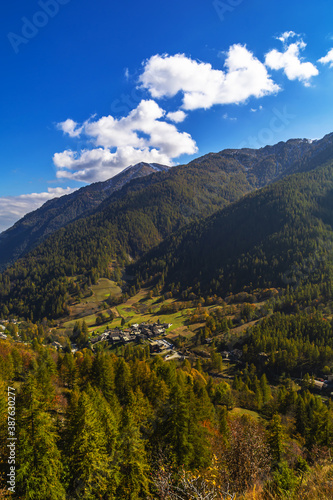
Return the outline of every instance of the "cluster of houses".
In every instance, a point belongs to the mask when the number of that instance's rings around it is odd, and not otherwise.
[[[4,325],[5,321],[1,320],[0,321],[0,339],[4,340],[7,339],[7,335],[5,333],[4,335],[4,331],[6,330],[6,327]]]
[[[122,330],[118,328],[108,330],[90,340],[92,347],[100,342],[106,341],[111,344],[117,344],[119,343],[126,344],[130,342],[143,342],[149,340],[152,352],[161,352],[173,348],[173,345],[169,342],[165,340],[159,340],[151,341],[156,337],[166,335],[166,330],[173,325],[166,323],[161,324],[155,323],[152,324],[148,323],[143,323],[139,324],[134,324],[130,327]]]

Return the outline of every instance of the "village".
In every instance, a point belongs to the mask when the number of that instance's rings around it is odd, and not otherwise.
[[[174,349],[173,344],[164,339],[155,339],[157,337],[166,335],[166,330],[170,328],[173,324],[165,323],[162,324],[158,323],[143,323],[139,324],[134,324],[129,327],[122,330],[118,328],[106,330],[106,331],[90,340],[91,347],[93,350],[95,346],[102,342],[107,342],[113,345],[123,343],[121,344],[126,344],[130,342],[134,342],[141,343],[149,341],[150,349],[151,353],[159,353]]]

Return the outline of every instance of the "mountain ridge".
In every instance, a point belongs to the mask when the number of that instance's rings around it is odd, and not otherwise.
[[[333,160],[330,164],[308,172],[293,174],[260,190],[251,193],[234,203],[208,217],[172,235],[152,250],[130,269],[129,273],[136,273],[140,282],[147,268],[150,273],[150,280],[156,280],[160,276],[160,283],[167,283],[167,289],[179,287],[180,291],[189,290],[199,294],[216,293],[225,297],[229,292],[239,293],[244,286],[263,287],[283,287],[289,285],[298,286],[302,283],[322,282],[323,276],[333,276],[333,189]]]
[[[125,196],[130,189],[143,189],[151,182],[159,182],[156,174],[169,171],[170,167],[154,163],[141,162],[133,166],[129,166],[120,173],[104,182],[97,182],[79,189],[73,193],[49,201],[37,210],[26,215],[10,228],[0,234],[0,271],[14,263],[18,258],[22,257],[53,233],[74,221],[92,214],[107,205],[109,197]],[[229,164],[229,168],[239,169],[240,183],[247,183],[247,192],[260,188],[289,174],[299,171],[306,171],[313,168],[313,162],[322,163],[333,157],[333,132],[320,139],[313,140],[305,139],[294,139],[257,149],[244,148],[240,149],[225,149],[217,153],[209,153],[191,161],[186,165],[171,167],[176,170],[188,167],[195,167],[203,169],[213,169],[218,168],[227,170],[226,160]],[[155,176],[154,181],[146,179],[151,175]],[[138,183],[133,184],[136,179]]]
[[[70,194],[49,200],[39,208],[27,214],[12,226],[0,234],[0,270],[6,267],[22,256],[36,246],[50,235],[59,229],[66,226],[71,222],[79,218],[87,215],[97,209],[102,202],[133,179],[147,176],[158,171],[162,172],[170,169],[167,166],[158,164],[150,164],[143,162],[130,166],[115,176],[105,181],[93,183],[77,190]]]
[[[230,205],[232,211],[234,205],[246,195],[258,189],[257,185],[263,182],[273,187],[280,173],[276,168],[277,160],[281,162],[282,173],[292,170],[300,171],[299,175],[320,169],[329,161],[333,162],[332,145],[332,135],[316,142],[313,149],[308,141],[298,140],[270,147],[264,151],[243,150],[236,153],[254,169],[254,174],[245,169],[238,160],[225,154],[220,154],[218,160],[205,157],[198,163],[193,162],[140,178],[132,179],[106,199],[87,217],[81,217],[56,231],[0,276],[0,297],[1,303],[21,316],[27,317],[32,314],[34,318],[59,317],[64,313],[71,298],[81,287],[83,291],[102,276],[118,280],[124,265],[143,256],[169,237],[174,238],[198,224],[205,224],[205,220]],[[222,251],[227,241],[233,238],[234,227],[230,227],[230,234],[213,246]],[[244,227],[244,235],[238,235],[238,240],[251,241],[252,235],[240,219]],[[197,267],[204,272],[203,259],[196,259]],[[154,268],[148,262],[146,268],[149,272]],[[288,152],[291,148],[294,154],[292,158]],[[265,175],[264,179],[259,175],[263,171]],[[209,246],[207,256],[213,250]],[[262,165],[259,158],[265,158]]]

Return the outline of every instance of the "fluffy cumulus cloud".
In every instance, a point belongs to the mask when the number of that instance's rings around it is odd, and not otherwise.
[[[317,61],[323,64],[329,64],[330,68],[333,68],[333,49],[332,49],[327,53],[328,54]]]
[[[137,107],[119,119],[111,115],[99,117],[93,116],[83,123],[78,123],[70,118],[56,125],[66,135],[74,139],[80,138],[88,145],[87,149],[76,151],[70,149],[54,154],[53,160],[57,170],[57,177],[86,182],[105,180],[115,175],[129,165],[144,161],[173,165],[175,160],[182,155],[191,155],[197,152],[196,144],[190,134],[179,130],[180,125],[186,118],[189,111],[200,109],[209,109],[216,105],[244,104],[250,98],[258,99],[278,92],[282,89],[273,80],[268,70],[283,70],[290,80],[298,80],[309,86],[310,79],[318,74],[317,68],[311,62],[305,62],[301,56],[301,52],[306,46],[301,37],[292,31],[287,31],[277,38],[283,45],[283,51],[272,50],[266,54],[264,63],[260,61],[245,45],[233,44],[224,55],[225,60],[222,68],[213,68],[211,64],[195,60],[183,54],[167,55],[154,55],[143,63],[141,74],[138,81],[138,86],[149,94],[149,98],[140,102]],[[166,101],[180,94],[182,103],[179,110],[163,109],[155,100],[164,99],[164,107],[175,105]],[[319,62],[332,64],[333,50]],[[252,113],[263,108],[257,106],[251,108]],[[223,117],[229,120],[235,120],[225,113]]]
[[[126,116],[119,119],[110,116],[104,116],[97,120],[90,119],[80,125],[70,119],[58,124],[58,128],[71,137],[76,137],[83,135],[95,145],[93,149],[76,152],[68,150],[54,155],[53,160],[57,170],[57,177],[89,182],[105,180],[115,175],[128,166],[142,161],[160,163],[172,166],[174,159],[184,154],[194,154],[197,150],[196,144],[188,133],[179,131],[175,125],[165,121],[166,113],[154,100],[142,100],[139,105]],[[183,115],[177,114],[172,121],[182,121]]]
[[[177,123],[183,122],[187,116],[187,115],[184,111],[180,110],[173,112],[166,113],[168,114],[166,115],[169,120],[174,122]]]
[[[79,137],[82,131],[82,127],[78,127],[77,123],[71,119],[67,119],[67,120],[58,124],[57,123],[57,128],[67,134],[71,137],[73,138],[75,137]]]
[[[279,40],[283,43],[285,44],[290,38],[298,37],[298,35],[293,31],[287,31],[278,37],[276,38]]]
[[[201,108],[208,109],[217,104],[223,104],[242,103],[252,96],[257,98],[278,92],[279,88],[270,77],[265,66],[246,47],[239,44],[235,44],[229,48],[225,63],[225,71],[212,68],[211,64],[196,61],[182,54],[171,55],[155,55],[145,62],[143,72],[140,78],[140,84],[149,91],[153,98],[172,97],[182,91],[183,99],[182,108],[186,110],[192,110]]]
[[[0,232],[1,232],[12,226],[15,222],[21,218],[27,213],[37,209],[43,205],[47,201],[54,198],[57,198],[66,194],[69,194],[75,190],[68,187],[66,189],[59,187],[55,188],[49,188],[47,192],[26,194],[17,196],[0,197]]]
[[[82,182],[93,182],[106,180],[121,172],[125,168],[131,165],[142,162],[153,163],[158,163],[166,165],[171,165],[169,157],[155,149],[144,148],[140,149],[129,146],[117,148],[117,152],[111,153],[109,149],[99,148],[77,152],[69,150],[54,155],[53,161],[58,170],[57,175],[58,178],[65,178]]]
[[[305,86],[309,86],[311,78],[319,74],[318,69],[310,62],[304,62],[301,56],[301,51],[305,49],[306,45],[299,35],[291,31],[283,33],[278,39],[284,44],[284,50],[283,52],[273,49],[266,54],[265,61],[266,66],[274,70],[283,70],[289,80],[298,80],[304,83]],[[292,38],[297,38],[292,44],[287,42]]]

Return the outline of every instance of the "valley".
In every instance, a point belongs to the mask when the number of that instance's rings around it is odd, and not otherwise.
[[[202,490],[223,499],[226,486],[242,500],[258,497],[280,499],[284,496],[266,497],[288,478],[287,493],[304,495],[315,483],[319,500],[324,499],[332,469],[329,457],[333,442],[333,203],[332,134],[319,141],[293,140],[260,150],[226,150],[171,169],[149,172],[142,165],[134,168],[133,174],[147,173],[131,179],[131,168],[126,171],[127,181],[86,215],[82,213],[47,236],[0,274],[0,383],[10,382],[18,393],[19,405],[21,460],[29,456],[36,416],[41,439],[37,455],[53,457],[61,500],[67,491],[77,499],[76,477],[89,486],[91,500],[99,495],[92,477],[98,477],[106,498],[127,500],[129,490],[135,499],[161,499],[161,483],[176,492],[182,476]],[[5,414],[0,403],[0,435],[5,436]],[[93,443],[94,449],[87,466],[85,442]],[[62,462],[68,467],[68,479],[61,478]],[[34,220],[39,228],[44,207]],[[182,498],[188,498],[188,486],[182,486]],[[239,449],[247,451],[240,462]],[[51,210],[61,209],[56,200]],[[317,452],[325,458],[321,461],[314,457]]]

